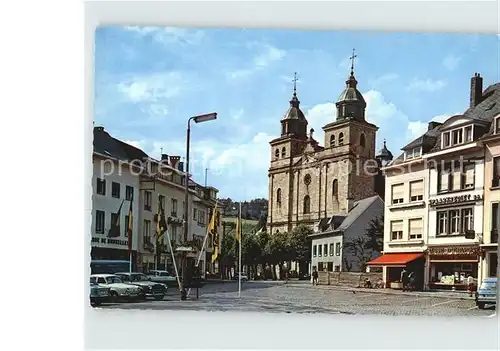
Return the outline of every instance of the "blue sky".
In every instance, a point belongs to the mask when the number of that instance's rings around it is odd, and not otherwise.
[[[498,36],[492,35],[435,34],[239,29],[191,29],[151,27],[101,27],[96,31],[95,52],[95,89],[94,120],[114,136],[141,148],[152,157],[160,159],[161,147],[166,154],[184,156],[186,121],[190,116],[216,111],[218,120],[192,126],[191,139],[191,172],[196,181],[204,183],[204,169],[208,167],[208,183],[220,189],[220,195],[238,200],[267,196],[267,173],[270,157],[269,141],[280,134],[280,119],[287,109],[292,93],[294,72],[298,72],[297,90],[301,105],[317,140],[324,144],[322,126],[335,119],[334,104],[344,87],[349,72],[351,49],[356,48],[355,72],[359,89],[367,102],[367,120],[378,125],[377,150],[381,147],[384,137],[395,156],[401,147],[422,133],[430,120],[444,121],[449,116],[463,112],[468,107],[470,79],[476,71],[482,74],[485,88],[499,80]]]

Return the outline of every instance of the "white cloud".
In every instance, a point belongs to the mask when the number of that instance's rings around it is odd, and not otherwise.
[[[447,69],[451,71],[453,71],[459,66],[461,59],[462,58],[454,55],[450,54],[443,59],[443,66]]]
[[[265,69],[265,68],[278,61],[281,61],[287,55],[286,51],[278,48],[266,43],[255,42],[247,43],[247,47],[251,50],[256,52],[252,61],[252,65],[253,66],[226,72],[226,78],[230,80],[237,80],[246,79],[250,77],[257,72]]]
[[[446,86],[446,82],[439,80],[434,81],[429,79],[423,80],[415,78],[414,78],[407,88],[408,90],[421,91],[430,92],[434,92],[442,89]]]
[[[421,121],[410,121],[408,124],[409,140],[413,140],[419,137],[426,132],[429,124]]]
[[[179,28],[175,27],[148,27],[128,26],[130,27],[125,27],[125,29],[136,33],[142,36],[150,36],[156,41],[165,44],[170,44],[174,43],[183,44],[197,44],[201,42],[204,37],[204,33],[202,30],[192,29]]]
[[[184,78],[179,72],[167,72],[148,75],[140,75],[119,83],[117,86],[118,90],[130,101],[135,103],[140,102],[157,102],[162,99],[168,99],[178,96],[185,84]]]
[[[375,79],[370,81],[369,83],[372,87],[373,88],[378,88],[384,83],[389,82],[395,80],[399,78],[399,75],[394,73],[387,73],[389,74],[385,74]]]
[[[251,179],[251,183],[246,190],[251,197],[267,197],[267,172],[270,162],[271,153],[269,143],[275,137],[261,131],[245,142],[232,142],[206,139],[197,141],[191,144],[190,155],[190,172],[195,180],[200,181],[204,176],[205,168],[209,169],[211,175],[224,182],[221,192],[225,189],[234,189],[240,187],[243,179]],[[167,141],[142,141],[125,141],[130,144],[140,148],[154,158],[159,159],[162,152],[171,156],[185,156],[185,145],[183,140]]]
[[[254,63],[256,67],[263,68],[267,66],[271,63],[273,62],[282,60],[285,57],[286,53],[285,51],[277,48],[267,44],[265,45],[264,46],[264,50],[254,58]]]

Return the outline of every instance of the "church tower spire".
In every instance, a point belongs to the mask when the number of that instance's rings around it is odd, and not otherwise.
[[[293,94],[291,100],[289,101],[290,105],[289,109],[287,111],[281,120],[282,127],[281,136],[289,135],[293,135],[299,138],[307,138],[307,121],[304,114],[300,109],[300,101],[297,96],[297,73],[295,71],[293,81]]]
[[[340,95],[336,103],[337,111],[337,121],[348,119],[354,119],[360,121],[365,121],[365,115],[366,103],[362,95],[357,88],[357,81],[354,74],[354,61],[357,56],[354,48],[351,58],[350,56],[351,64],[350,74],[346,82],[346,86],[344,90]]]

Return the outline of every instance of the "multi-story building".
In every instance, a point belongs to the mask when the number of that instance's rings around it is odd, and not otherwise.
[[[428,130],[420,137],[410,143],[403,148],[403,154],[384,168],[386,177],[385,188],[384,235],[384,255],[377,262],[384,263],[383,274],[384,281],[395,281],[399,279],[401,271],[401,265],[406,264],[416,273],[418,285],[422,285],[426,277],[426,269],[424,255],[426,248],[425,228],[428,224],[428,213],[427,209],[429,176],[425,161],[421,157],[422,153],[428,152],[434,145],[440,123],[431,122],[428,126]],[[395,259],[389,263],[388,258]]]
[[[129,162],[135,159],[141,159],[148,156],[138,149],[110,136],[102,127],[95,127],[93,134],[94,138],[93,145],[93,168],[92,185],[93,191],[92,195],[91,258],[96,259],[129,260],[127,222],[128,224],[128,212],[131,200],[138,198],[140,186],[139,177],[139,168]],[[133,233],[139,233],[139,222],[138,218],[139,208],[139,201],[133,201]],[[121,226],[120,235],[115,237],[107,237],[112,223],[116,223],[119,212]],[[138,235],[132,235],[132,247],[133,269],[137,268],[136,263],[138,247]]]
[[[483,243],[481,246],[484,251],[482,258],[481,265],[482,269],[481,274],[482,278],[498,276],[498,235],[500,228],[500,113],[494,117],[493,122],[489,131],[482,139],[485,149],[485,153],[484,172],[485,176],[484,185],[484,216]]]
[[[202,244],[207,231],[209,217],[216,202],[218,190],[213,187],[203,187],[190,179],[188,201],[190,216],[184,216],[185,202],[185,173],[179,156],[162,155],[160,160],[153,159],[141,150],[112,137],[101,127],[94,127],[94,149],[92,251],[92,259],[117,259],[128,260],[127,215],[132,200],[133,212],[133,256],[133,270],[145,271],[157,268],[173,270],[173,256],[179,261],[181,255],[176,253],[176,248],[184,243],[184,224],[188,224],[188,235],[187,239],[191,252],[187,253],[188,264],[193,265],[200,256],[200,268],[206,271],[206,257],[212,253],[212,237],[207,239],[207,255],[201,253]],[[160,201],[167,220],[168,233],[156,244],[156,233],[158,208]],[[108,232],[112,221],[116,223],[116,215],[121,205],[121,235],[117,237],[108,237]],[[171,245],[174,251],[174,256],[170,250]]]
[[[387,283],[398,280],[403,267],[414,272],[420,287],[427,289],[450,288],[457,289],[465,287],[465,279],[470,275],[479,280],[483,277],[482,258],[484,251],[480,248],[486,237],[483,221],[485,181],[485,151],[481,138],[490,130],[495,117],[500,111],[500,84],[495,84],[482,91],[482,79],[478,73],[471,80],[470,107],[461,115],[453,116],[441,124],[431,122],[427,131],[421,136],[403,148],[403,153],[385,168],[386,176],[386,194],[384,255],[369,264],[384,266],[384,278]]]

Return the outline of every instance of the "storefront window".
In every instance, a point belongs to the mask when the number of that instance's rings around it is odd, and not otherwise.
[[[431,281],[443,284],[465,284],[468,276],[470,275],[474,278],[477,278],[477,263],[466,263],[445,262],[441,263],[434,263],[434,275]]]

